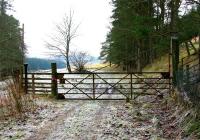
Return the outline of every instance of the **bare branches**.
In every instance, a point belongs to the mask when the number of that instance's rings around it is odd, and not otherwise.
[[[70,55],[70,60],[72,64],[75,68],[75,70],[80,72],[84,70],[85,70],[85,65],[89,63],[91,61],[91,57],[85,52],[75,51],[73,52],[71,52]]]
[[[65,15],[61,23],[56,25],[56,34],[55,36],[51,36],[50,38],[52,42],[46,42],[46,45],[48,49],[54,52],[55,52],[54,56],[63,56],[65,58],[67,66],[68,72],[71,72],[71,69],[69,61],[69,52],[72,41],[76,36],[77,38],[77,32],[79,25],[76,25],[74,22],[74,12],[72,11],[70,11],[69,15]]]
[[[186,0],[186,3],[189,4],[195,4],[200,5],[200,0]]]

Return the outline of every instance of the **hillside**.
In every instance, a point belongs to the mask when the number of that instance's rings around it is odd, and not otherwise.
[[[57,67],[60,69],[65,68],[66,66],[64,62],[64,61],[57,59],[50,59],[34,58],[26,58],[26,62],[28,65],[28,69],[33,71],[40,70],[47,70],[51,69],[51,63],[57,63]]]

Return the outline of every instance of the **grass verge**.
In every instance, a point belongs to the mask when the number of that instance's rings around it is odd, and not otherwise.
[[[4,85],[5,90],[2,93],[1,91],[0,100],[0,119],[4,119],[10,117],[22,117],[27,112],[33,111],[35,108],[35,99],[33,94],[28,94],[26,95],[18,82],[18,81],[13,78],[11,79],[5,80]]]

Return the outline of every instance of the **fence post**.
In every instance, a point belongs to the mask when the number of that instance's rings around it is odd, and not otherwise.
[[[93,98],[95,101],[95,74],[93,72]]]
[[[177,32],[173,32],[171,33],[172,35],[171,40],[172,54],[172,64],[173,68],[172,66],[173,72],[173,85],[176,86],[177,86],[177,76],[178,72],[179,58],[179,44]]]
[[[33,73],[32,75],[32,91],[34,95],[35,93],[35,77]]]
[[[126,102],[128,102],[129,103],[130,102],[130,95],[132,93],[128,92],[128,94],[126,98]],[[131,85],[132,85],[132,81],[131,81]],[[131,92],[132,92],[132,89],[131,89]],[[132,75],[132,74],[129,74]],[[131,79],[132,79],[132,78]],[[132,87],[131,88],[132,88]]]
[[[19,82],[20,86],[19,84],[20,88],[19,86],[20,90],[23,90],[23,64],[20,68],[19,75]]]
[[[51,63],[52,76],[51,83],[51,92],[53,96],[57,98],[58,93],[57,84],[57,67],[56,63]]]
[[[24,79],[25,84],[24,88],[25,94],[28,94],[28,64],[24,64],[24,68],[25,80]]]
[[[133,87],[132,82],[133,84],[132,79],[132,72],[130,75],[131,81],[130,85],[131,83],[131,100],[133,96]]]

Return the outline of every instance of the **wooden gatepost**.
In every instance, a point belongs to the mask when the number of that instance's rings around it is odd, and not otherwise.
[[[24,79],[25,77],[24,82],[24,90],[25,94],[28,94],[28,64],[24,64]],[[22,75],[22,77],[23,77],[23,76]]]
[[[51,82],[51,93],[56,99],[58,96],[58,90],[57,86],[58,88],[57,81],[57,67],[56,63],[51,63],[51,68],[52,72],[51,79],[52,77]]]

